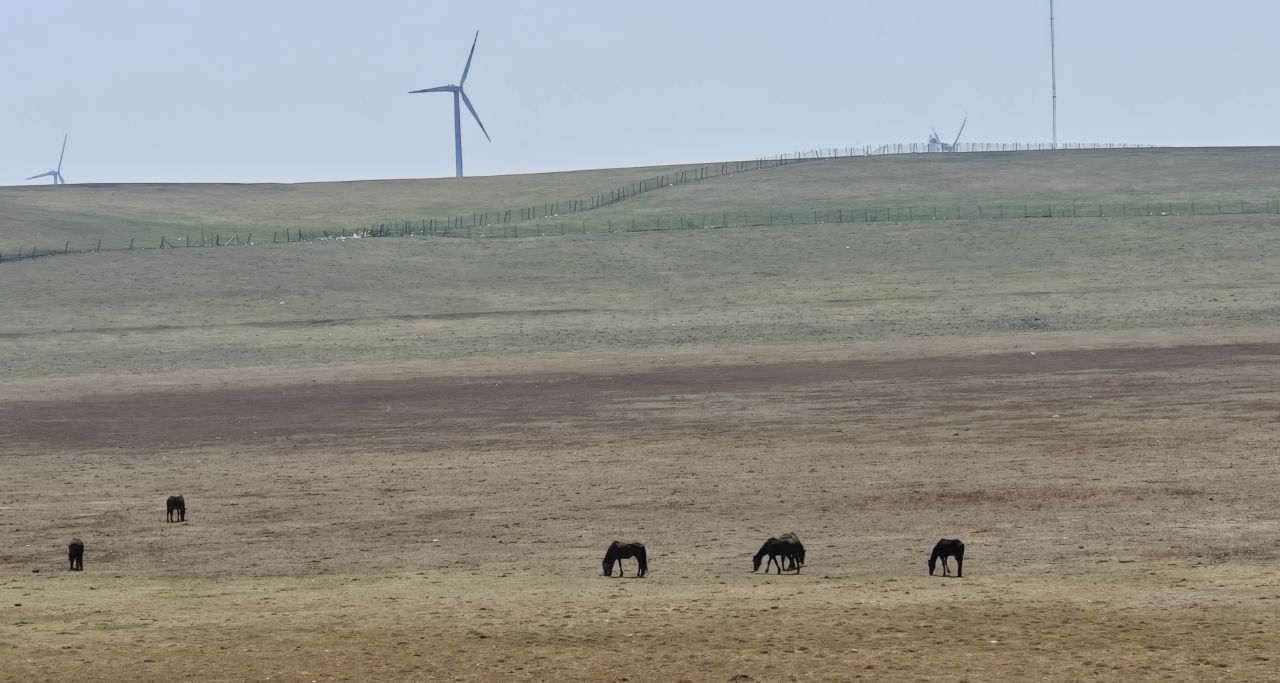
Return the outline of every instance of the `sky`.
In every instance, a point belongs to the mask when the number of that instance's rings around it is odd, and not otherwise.
[[[1046,142],[1052,139],[1048,0],[874,0],[759,2],[754,0],[514,1],[150,0],[0,2],[0,183],[8,186],[55,167],[64,132],[70,134],[62,173],[69,182],[284,182],[453,176],[453,104],[448,94],[407,94],[411,90],[458,82],[475,30],[480,35],[466,89],[493,140],[489,143],[472,120],[462,122],[467,176],[747,159],[806,149],[925,141],[932,126],[949,140],[967,115],[964,142]],[[1272,145],[1280,143],[1280,88],[1274,87],[1280,3],[1261,0],[1056,0],[1059,142],[1105,142],[1187,146]]]

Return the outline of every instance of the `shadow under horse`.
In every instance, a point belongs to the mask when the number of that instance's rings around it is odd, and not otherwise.
[[[793,570],[798,574],[805,561],[805,550],[797,535],[793,533],[784,533],[768,538],[753,558],[753,572],[758,571],[764,557],[768,555],[768,561],[765,565],[765,574],[769,572],[770,565],[776,565],[777,573],[781,574],[786,563],[786,570]]]
[[[955,557],[957,566],[956,577],[962,577],[962,572],[965,546],[959,539],[940,539],[934,547],[928,563],[929,574],[933,576],[937,561],[941,558],[943,569],[943,576],[949,576],[947,557]]]
[[[181,495],[168,497],[166,501],[167,513],[167,522],[184,522],[186,509],[184,497]]]
[[[647,554],[644,544],[636,541],[623,542],[614,540],[609,546],[602,562],[603,576],[612,576],[613,565],[617,564],[620,577],[624,575],[622,564],[623,559],[634,558],[638,565],[637,577],[644,577],[647,573]]]

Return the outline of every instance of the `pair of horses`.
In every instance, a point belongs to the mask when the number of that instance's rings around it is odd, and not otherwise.
[[[793,570],[797,575],[805,561],[805,548],[796,534],[789,532],[768,538],[753,558],[753,572],[758,571],[763,559],[767,556],[768,560],[765,564],[765,573],[768,574],[770,566],[776,566],[778,574],[782,574],[785,562],[787,571]]]
[[[168,497],[166,501],[167,515],[167,522],[184,522],[186,509],[184,497],[181,495]],[[83,571],[84,542],[78,538],[73,538],[68,546],[68,558],[71,571]]]

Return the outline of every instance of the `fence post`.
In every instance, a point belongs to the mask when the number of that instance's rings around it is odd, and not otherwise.
[[[97,245],[95,249],[95,252],[100,252],[101,250],[101,240],[99,239],[97,243]]]
[[[64,255],[65,255],[69,253],[69,241],[67,241],[64,246]]]
[[[130,242],[129,249],[129,250],[133,250],[134,243],[134,239],[132,237]]]

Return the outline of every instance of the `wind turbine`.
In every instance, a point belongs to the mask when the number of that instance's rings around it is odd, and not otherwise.
[[[31,180],[47,176],[52,176],[54,180],[55,185],[66,184],[64,179],[60,171],[63,159],[65,155],[65,150],[67,139],[67,134],[64,134],[64,140],[57,168],[53,170],[27,178],[27,180]]]
[[[477,31],[459,83],[455,85],[448,85],[412,91],[409,94],[440,92],[451,92],[453,96],[454,124],[456,168],[456,177],[463,177],[462,144],[460,106],[459,101],[465,104],[484,134],[487,140],[492,141],[464,90],[464,86],[478,39],[478,31]]]
[[[954,152],[964,128],[967,123],[967,118],[966,116],[955,139],[952,143],[947,143],[943,142],[935,129],[931,129],[932,133],[928,141],[931,147],[936,145],[943,152]]]

